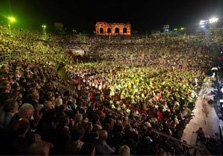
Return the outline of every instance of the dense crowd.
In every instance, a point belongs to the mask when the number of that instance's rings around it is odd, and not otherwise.
[[[169,145],[173,148],[171,152],[176,153],[188,152],[184,146],[179,146],[175,143],[170,144],[163,141],[167,138],[162,138],[150,129],[159,126],[148,119],[152,118],[133,113],[129,115],[124,115],[106,108],[106,104],[102,106],[102,101],[97,98],[97,90],[81,83],[74,85],[77,88],[71,92],[65,88],[61,87],[60,81],[53,69],[46,68],[42,65],[18,62],[11,62],[1,67],[1,104],[2,108],[1,119],[2,128],[1,137],[1,145],[3,150],[1,150],[2,154],[91,154],[81,152],[92,152],[96,151],[96,154],[108,154],[120,152],[121,149],[125,149],[133,154],[159,154],[160,150],[164,152],[168,151]],[[84,150],[92,150],[90,151],[81,151],[83,145]],[[167,133],[168,127],[163,128]],[[155,118],[157,114],[153,114]],[[137,120],[142,121],[137,123]]]
[[[0,29],[1,33],[0,34],[0,56],[5,54],[9,54],[10,52],[10,59],[25,60],[30,60],[34,62],[39,62],[37,63],[45,62],[46,64],[50,64],[55,66],[58,63],[67,63],[71,62],[70,58],[65,54],[65,50],[61,47],[57,45],[57,43],[50,40],[51,35],[46,36],[26,30],[20,29],[22,30],[13,29],[11,33],[9,33],[7,27],[3,27],[1,28]]]
[[[12,52],[19,53],[19,57],[2,64],[0,68],[0,121],[1,127],[0,138],[1,154],[36,154],[47,155],[51,154],[60,155],[66,154],[71,155],[97,155],[101,154],[108,155],[112,154],[125,155],[163,155],[167,154],[180,155],[189,154],[189,147],[183,142],[174,141],[171,137],[180,139],[183,129],[191,117],[198,91],[206,77],[206,73],[212,65],[214,56],[210,54],[211,49],[206,45],[195,43],[193,37],[168,37],[125,39],[84,38],[84,45],[90,43],[85,59],[92,61],[92,57],[98,61],[81,63],[81,57],[78,63],[72,62],[69,55],[65,52],[67,47],[83,40],[83,36],[66,37],[50,36],[50,40],[42,41],[37,40],[40,36],[20,31],[12,36],[8,35],[3,31],[0,35],[2,53]],[[168,138],[160,134],[168,134]],[[26,51],[30,51],[28,57]]]

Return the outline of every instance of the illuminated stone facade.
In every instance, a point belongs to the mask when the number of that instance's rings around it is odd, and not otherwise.
[[[111,23],[101,22],[97,22],[95,26],[96,30],[96,35],[114,35],[112,36],[117,35],[127,35],[125,36],[131,35],[131,24],[129,23]]]

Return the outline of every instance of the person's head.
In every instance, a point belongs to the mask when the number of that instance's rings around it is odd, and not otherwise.
[[[89,122],[85,123],[85,128],[87,132],[91,132],[93,130],[93,126],[92,122]]]
[[[8,73],[10,68],[9,69],[9,65],[8,64],[4,64],[0,69],[2,71],[6,73]]]
[[[35,89],[33,90],[31,95],[34,100],[39,100],[39,93],[37,89]]]
[[[118,155],[123,156],[130,156],[131,154],[130,155],[130,150],[129,146],[125,145],[124,145],[120,147],[117,152],[118,152]]]
[[[116,121],[112,118],[109,118],[108,121],[108,125],[110,129],[113,129],[115,122]]]
[[[19,105],[17,101],[13,99],[8,99],[5,104],[4,111],[6,112],[17,113],[18,111]]]
[[[0,91],[4,93],[10,93],[11,89],[11,85],[9,81],[5,80],[1,82],[0,85]]]
[[[101,130],[99,133],[99,138],[102,140],[107,140],[108,136],[108,132],[105,130]]]
[[[96,115],[93,116],[92,119],[91,119],[93,124],[95,124],[99,122],[100,117],[96,114]]]
[[[53,102],[49,100],[48,100],[44,102],[44,107],[48,110],[55,108],[54,107]]]
[[[82,122],[83,118],[83,115],[81,113],[77,113],[75,116],[75,121],[79,123]]]
[[[61,114],[58,118],[59,125],[62,126],[68,126],[70,122],[70,119],[68,115],[66,114]]]
[[[80,139],[84,136],[85,132],[85,130],[83,126],[79,125],[78,127],[74,128],[71,132],[72,140],[76,141]]]
[[[23,103],[19,109],[19,113],[18,111],[19,115],[19,117],[22,118],[30,119],[33,115],[34,113],[34,108],[31,104],[27,103],[24,103],[24,105]]]

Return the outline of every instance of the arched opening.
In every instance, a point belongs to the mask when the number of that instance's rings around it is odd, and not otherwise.
[[[107,31],[107,33],[111,33],[111,28],[108,28]]]
[[[123,33],[127,33],[127,28],[123,28]]]
[[[115,28],[115,33],[119,33],[119,28]]]
[[[100,28],[100,33],[104,33],[104,29],[102,28]]]

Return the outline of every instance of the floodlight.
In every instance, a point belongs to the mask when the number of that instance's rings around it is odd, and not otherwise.
[[[7,17],[7,18],[10,23],[12,23],[16,22],[16,21],[15,17],[11,16]]]
[[[174,27],[174,31],[177,31],[179,29],[175,28]]]
[[[46,31],[47,25],[46,24],[42,24],[41,27],[42,27],[42,31],[43,35],[46,35]]]
[[[186,29],[183,27],[180,28],[181,32],[182,31]]]
[[[12,24],[16,22],[16,18],[12,16],[9,16],[7,17],[8,21],[8,26],[9,34],[12,35],[12,33],[11,28]]]
[[[203,25],[201,25],[201,28],[205,28],[205,26]]]
[[[42,27],[42,28],[46,29],[47,26],[43,24]]]
[[[219,19],[220,18],[213,17],[209,19],[209,23],[212,24],[213,23],[217,23]]]
[[[204,25],[208,23],[208,20],[200,20],[199,24],[202,25]]]

